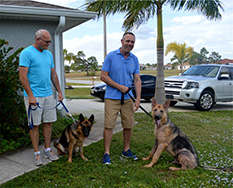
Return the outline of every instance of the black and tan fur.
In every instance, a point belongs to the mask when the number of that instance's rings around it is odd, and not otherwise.
[[[157,104],[154,98],[152,98],[152,114],[153,120],[155,124],[155,132],[156,140],[155,144],[148,157],[141,159],[144,160],[148,160],[152,157],[152,161],[148,164],[143,167],[152,167],[158,160],[162,152],[165,151],[175,158],[174,164],[179,165],[181,168],[173,167],[168,168],[173,171],[183,169],[183,170],[196,168],[198,166],[207,170],[214,170],[233,171],[232,167],[219,168],[211,167],[206,167],[200,166],[197,153],[194,147],[188,137],[169,119],[167,112],[170,104],[170,100],[167,100],[164,105]]]
[[[94,116],[93,114],[88,118],[90,119],[84,119],[83,115],[81,113],[79,116],[79,121],[72,124],[66,127],[63,132],[60,138],[59,142],[54,142],[54,145],[59,155],[67,155],[68,153],[68,162],[72,163],[72,157],[73,153],[77,153],[79,148],[80,150],[80,154],[83,160],[84,159],[86,162],[88,159],[84,157],[83,146],[84,139],[88,137],[93,125],[94,120]]]
[[[198,156],[196,151],[194,147],[187,136],[174,124],[172,122],[169,118],[167,114],[167,110],[170,104],[169,100],[166,101],[164,105],[157,104],[154,98],[152,98],[152,115],[154,123],[156,124],[155,129],[156,140],[155,144],[148,157],[142,159],[144,160],[148,160],[152,157],[152,161],[144,167],[152,167],[158,160],[161,154],[164,150],[168,153],[175,158],[175,163],[180,164],[182,168],[171,167],[168,169],[172,170],[189,169],[193,169],[198,166]]]

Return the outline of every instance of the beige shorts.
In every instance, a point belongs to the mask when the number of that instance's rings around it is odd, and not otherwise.
[[[105,100],[105,119],[104,124],[105,128],[109,128],[111,129],[115,127],[117,117],[119,112],[120,112],[121,116],[121,121],[123,129],[124,128],[129,129],[133,128],[135,123],[134,118],[133,105],[133,101],[130,99],[125,100],[123,105],[121,105],[121,101],[120,100],[106,99]]]
[[[43,122],[44,123],[51,123],[56,121],[57,119],[56,108],[54,108],[56,104],[53,95],[46,97],[36,97],[37,102],[39,102],[40,109],[38,106],[37,109],[33,111],[33,110],[31,112],[33,120],[34,127],[39,125]],[[26,109],[27,117],[28,115],[28,110],[29,106],[28,101],[28,97],[24,97],[24,101]],[[35,107],[37,106],[32,105],[31,108],[34,109],[37,108]],[[44,108],[42,109],[40,108]]]

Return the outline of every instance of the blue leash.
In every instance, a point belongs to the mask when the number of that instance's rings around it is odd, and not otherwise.
[[[72,119],[74,122],[77,121],[77,120],[73,118],[72,114],[70,113],[69,112],[67,108],[62,101],[58,101],[60,102],[54,107],[50,109],[45,109],[41,107],[40,106],[38,102],[35,104],[37,104],[35,108],[34,109],[30,106],[32,105],[29,105],[28,112],[28,120],[31,131],[33,128],[33,119],[32,114],[31,112],[36,110],[37,108],[37,107],[44,110],[51,110],[57,108],[61,103],[68,114]]]

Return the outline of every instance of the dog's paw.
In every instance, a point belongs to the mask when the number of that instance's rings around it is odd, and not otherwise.
[[[84,161],[88,161],[88,159],[84,157],[83,158]]]
[[[177,171],[181,169],[179,168],[173,167],[169,167],[169,170],[172,171]]]
[[[68,162],[71,163],[72,163],[72,160],[68,159]]]
[[[145,157],[147,158],[142,158],[143,161],[148,160],[149,160],[149,157]]]
[[[144,165],[144,168],[151,168],[153,166],[149,164],[148,165]]]

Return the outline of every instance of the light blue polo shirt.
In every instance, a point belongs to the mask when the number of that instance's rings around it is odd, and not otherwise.
[[[29,81],[30,87],[35,97],[45,97],[49,96],[53,94],[52,90],[51,81],[51,70],[54,66],[53,57],[50,51],[46,50],[44,50],[41,52],[31,45],[23,50],[20,55],[19,60],[19,66],[29,67],[27,76]],[[28,96],[25,90],[24,91],[24,96],[28,97]]]
[[[111,52],[106,56],[102,69],[102,71],[105,71],[109,73],[109,77],[114,81],[120,84],[128,87],[132,87],[132,82],[134,73],[135,74],[139,74],[140,72],[139,67],[139,63],[138,59],[135,55],[130,52],[130,55],[129,55],[126,60],[124,56],[120,51],[120,47],[119,49]],[[105,98],[114,99],[120,100],[122,95],[120,91],[119,90],[108,85],[107,85],[105,94]],[[124,98],[124,99],[128,99],[130,98],[127,93],[126,95],[125,93]],[[130,93],[133,97],[132,91],[131,89]]]

